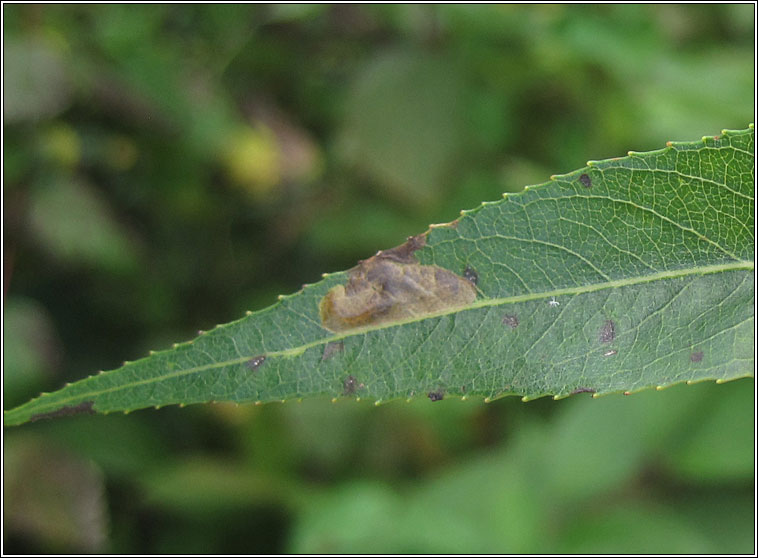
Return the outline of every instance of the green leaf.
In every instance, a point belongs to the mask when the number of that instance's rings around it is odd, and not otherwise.
[[[481,396],[490,399],[515,393],[527,400],[546,395],[561,397],[580,392],[601,394],[712,379],[722,381],[753,375],[754,239],[754,128],[728,132],[693,143],[670,143],[662,150],[591,163],[584,168],[466,212],[453,223],[437,225],[398,248],[381,253],[350,271],[333,274],[266,309],[203,334],[189,342],[72,384],[5,413],[5,425],[80,412],[107,412],[212,401],[261,402],[316,396],[372,398],[377,401],[410,397]]]

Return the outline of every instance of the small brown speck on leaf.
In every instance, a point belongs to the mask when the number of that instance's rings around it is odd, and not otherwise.
[[[443,400],[444,396],[444,391],[440,389],[436,390],[428,393],[428,398],[433,402]]]
[[[615,323],[611,320],[606,320],[600,332],[599,339],[601,343],[609,343],[615,340]]]
[[[502,320],[503,325],[507,325],[513,329],[515,329],[519,324],[519,320],[517,316],[515,315],[505,315]]]
[[[343,384],[343,395],[347,396],[354,394],[357,390],[365,387],[364,383],[359,383],[357,379],[354,376],[350,375],[344,379]]]
[[[590,176],[587,174],[583,174],[579,177],[579,181],[583,184],[582,185],[587,188],[591,188],[592,186],[592,182]]]
[[[96,414],[96,411],[93,409],[94,401],[86,401],[77,405],[69,406],[64,406],[57,410],[45,413],[35,414],[30,418],[30,422],[34,422],[38,420],[49,419],[67,416],[73,416],[79,414]]]
[[[467,265],[464,271],[463,276],[465,279],[469,280],[472,284],[477,285],[478,283],[478,273],[474,269]]]
[[[694,363],[701,362],[704,356],[704,355],[703,351],[699,351],[691,353],[690,357],[690,361]]]
[[[261,355],[255,357],[251,359],[246,363],[249,368],[254,371],[258,369],[262,365],[266,359],[266,355]]]

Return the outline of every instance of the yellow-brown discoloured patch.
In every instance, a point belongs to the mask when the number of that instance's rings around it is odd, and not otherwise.
[[[362,327],[428,315],[450,309],[462,308],[471,304],[476,298],[477,291],[472,282],[450,271],[434,265],[419,265],[412,253],[424,245],[425,236],[412,237],[402,246],[382,252],[362,262],[351,271],[347,283],[332,288],[320,302],[320,315],[323,326],[336,333]]]

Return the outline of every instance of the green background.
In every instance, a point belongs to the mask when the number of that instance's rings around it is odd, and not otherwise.
[[[146,6],[4,5],[4,409],[102,369],[107,370],[273,303],[279,293],[289,293],[438,223],[454,220],[460,211],[596,160],[744,127],[754,119],[753,5],[683,6]],[[107,416],[82,416],[4,430],[5,552],[229,553],[238,552],[546,552],[701,553],[754,552],[753,379],[722,385],[705,384],[595,399],[583,394],[560,401],[398,401],[376,408],[369,402],[315,400],[263,406],[208,405]]]

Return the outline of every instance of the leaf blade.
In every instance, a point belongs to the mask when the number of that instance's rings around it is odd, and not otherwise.
[[[414,253],[420,263],[476,276],[480,297],[466,309],[455,309],[334,334],[321,327],[318,305],[330,288],[347,282],[347,272],[335,273],[270,307],[114,371],[85,379],[5,413],[5,424],[18,424],[67,407],[94,408],[98,412],[127,411],[137,408],[209,401],[270,401],[320,395],[369,397],[378,400],[426,395],[435,401],[447,394],[492,398],[515,393],[529,399],[545,395],[564,396],[585,390],[599,394],[710,379],[727,380],[752,374],[754,202],[753,128],[691,143],[670,143],[662,150],[587,164],[584,168],[464,213],[458,221],[428,230],[425,245]],[[350,391],[344,382],[352,376]]]

